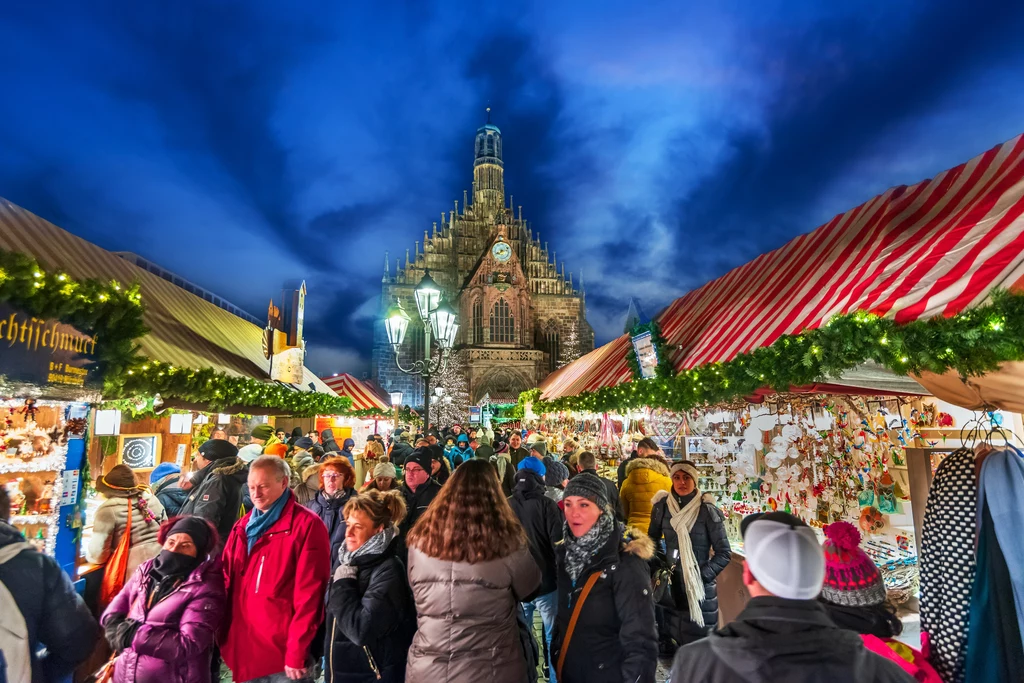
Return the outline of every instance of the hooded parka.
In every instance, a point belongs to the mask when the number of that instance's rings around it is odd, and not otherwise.
[[[541,572],[542,580],[538,595],[546,595],[557,590],[557,578],[556,547],[562,540],[564,517],[556,502],[545,495],[545,486],[540,476],[534,472],[524,469],[516,473],[516,486],[509,503],[524,529],[530,544],[530,550]]]
[[[541,580],[541,574],[527,546],[504,558],[472,564],[431,558],[413,546],[409,551],[409,578],[415,601],[418,627],[409,654],[406,680],[410,683],[468,683],[526,683],[528,674],[525,654],[519,636],[518,613],[519,603],[533,596]]]
[[[404,681],[408,652],[416,627],[416,615],[405,567],[398,557],[399,541],[396,535],[383,553],[355,558],[352,564],[358,569],[357,577],[332,581],[328,603],[325,683],[398,683]],[[378,679],[373,669],[374,665],[381,675]]]
[[[731,549],[724,524],[724,516],[712,502],[702,502],[690,534],[693,553],[704,584],[704,600],[700,603],[705,625],[704,630],[689,620],[689,611],[683,582],[681,564],[676,558],[679,550],[678,536],[671,524],[671,518],[667,498],[673,492],[659,492],[655,497],[648,534],[657,547],[664,536],[667,556],[675,568],[671,589],[671,606],[667,624],[668,634],[680,644],[686,644],[705,635],[708,630],[717,628],[719,612],[717,589],[717,576],[728,566],[731,556]]]
[[[558,548],[558,612],[552,646],[552,662],[558,662],[573,610],[588,578],[595,572],[601,573],[582,606],[559,679],[560,683],[654,683],[658,650],[657,633],[648,562],[653,556],[653,542],[639,530],[627,528],[621,533],[614,533],[574,583],[566,570],[564,544]],[[687,675],[672,680],[687,681],[704,681]]]
[[[626,466],[626,478],[620,490],[620,498],[628,526],[644,530],[649,528],[653,504],[652,500],[657,492],[670,490],[672,484],[669,471],[664,462],[657,458],[638,458],[631,459]]]
[[[347,527],[343,512],[344,506],[358,494],[354,489],[340,489],[334,497],[328,497],[321,488],[310,502],[304,504],[307,508],[316,514],[326,526],[330,539],[331,565],[332,570],[336,567],[338,560],[338,551],[344,541]]]
[[[914,679],[896,664],[866,649],[859,634],[838,628],[829,618],[821,604],[814,600],[789,600],[772,596],[752,598],[736,620],[705,638],[678,650],[670,676],[673,681],[700,681],[704,683],[816,683],[825,681],[833,683],[914,683]]]
[[[237,520],[244,514],[243,507],[244,494],[247,490],[248,465],[242,458],[237,457],[215,460],[202,469],[207,470],[202,476],[201,483],[191,491],[179,514],[197,516],[205,519],[214,524],[223,543],[227,538]]]

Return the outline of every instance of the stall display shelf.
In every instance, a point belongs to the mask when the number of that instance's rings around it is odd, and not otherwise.
[[[10,457],[0,457],[0,474],[15,473],[35,473],[59,471],[63,470],[66,459],[66,452],[52,455],[34,458],[28,460]]]

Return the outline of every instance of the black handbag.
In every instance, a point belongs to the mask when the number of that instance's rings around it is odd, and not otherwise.
[[[651,574],[651,585],[652,593],[655,604],[660,604],[669,593],[672,583],[672,579],[674,571],[674,566],[663,552],[657,551],[650,562]]]

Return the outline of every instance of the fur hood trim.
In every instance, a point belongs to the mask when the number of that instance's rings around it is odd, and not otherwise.
[[[654,543],[650,537],[635,527],[627,527],[624,536],[624,542],[622,546],[622,552],[630,553],[645,561],[649,561],[653,558],[655,549]]]
[[[652,458],[638,458],[628,461],[626,468],[626,476],[628,477],[631,472],[637,469],[649,469],[670,478],[670,472],[667,466],[661,460]]]
[[[238,457],[221,460],[214,466],[211,473],[216,473],[226,477],[240,472],[244,470],[248,467],[248,463]]]
[[[310,479],[310,477],[315,477],[319,478],[319,473],[322,465],[318,463],[307,467],[302,470],[302,480],[306,481]]]

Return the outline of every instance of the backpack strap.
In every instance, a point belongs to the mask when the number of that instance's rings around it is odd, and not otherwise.
[[[596,571],[590,575],[587,580],[572,613],[568,626],[565,638],[564,638],[556,667],[556,675],[560,680],[562,677],[562,671],[567,652],[583,605],[591,590],[601,575],[602,571]]]

